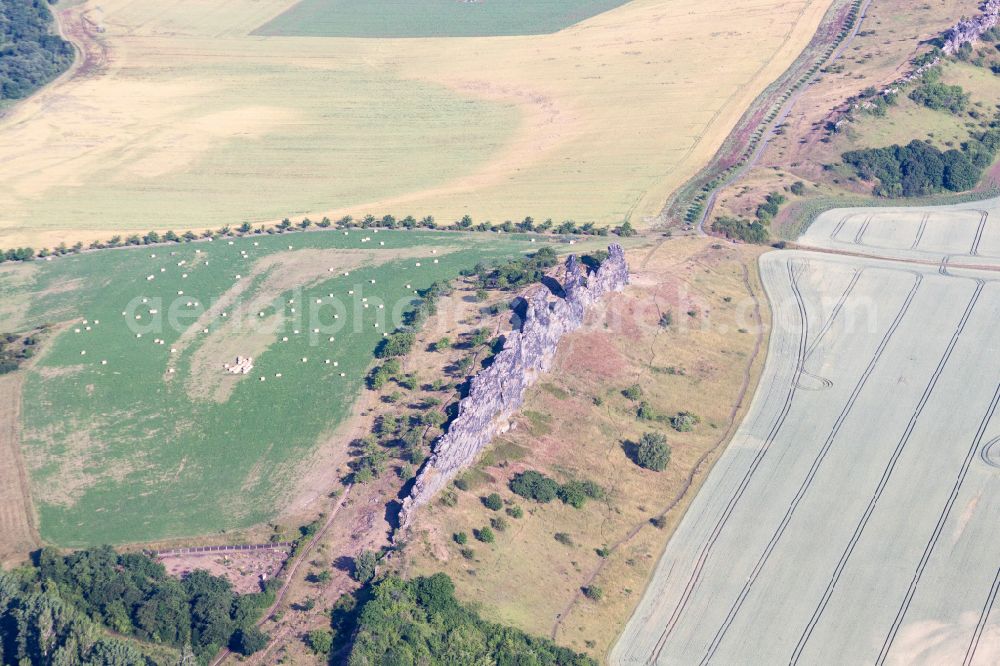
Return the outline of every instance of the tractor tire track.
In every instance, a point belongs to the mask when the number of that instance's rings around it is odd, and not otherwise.
[[[979,256],[979,246],[983,237],[989,216],[988,211],[979,211],[981,215],[981,219],[977,229],[977,232],[972,244],[969,255],[973,256]]]
[[[968,649],[963,662],[963,666],[971,666],[988,619],[991,613],[1000,588],[1000,568],[998,570],[990,592],[985,603]]]
[[[837,237],[842,230],[845,225],[847,220],[852,216],[848,215],[843,216],[838,223],[831,232],[829,236],[831,241],[838,241]]]
[[[869,227],[871,220],[873,216],[869,215],[862,224],[856,234],[853,243],[856,245],[864,245],[863,238]]]
[[[1000,469],[1000,438],[996,438],[985,445],[982,449],[981,454],[981,458],[984,463],[991,467]]]
[[[831,329],[838,317],[844,305],[856,286],[865,269],[856,269],[850,282],[838,301],[826,323],[808,348],[806,354],[806,362],[812,357],[816,349]],[[802,375],[816,380],[820,384],[820,388],[803,385],[800,381],[796,387],[803,390],[816,391],[828,390],[834,386],[833,382],[826,378],[807,371],[803,369]]]
[[[795,369],[781,410],[767,437],[757,452],[735,493],[730,499],[722,515],[714,527],[697,560],[683,592],[655,646],[647,663],[652,664],[657,663],[670,636],[675,628],[689,601],[706,563],[718,538],[778,433],[782,428],[791,409],[804,365],[809,334],[809,323],[804,301],[798,283],[798,277],[792,261],[788,261],[787,266],[790,285],[795,298],[799,324],[799,335]]]
[[[831,431],[815,458],[806,476],[774,533],[717,633],[700,663],[707,664],[714,655],[740,610],[746,598],[784,533],[800,503],[807,493],[829,451],[858,399],[874,372],[885,351],[909,310],[923,281],[922,275],[917,273],[912,287],[862,375],[856,384],[845,405],[835,421]]]
[[[929,213],[923,215],[915,238],[912,244],[910,249],[913,250],[917,249],[925,233],[929,218]]]
[[[802,634],[790,659],[791,664],[798,663],[812,633],[822,616],[849,560],[866,527],[903,451],[916,427],[917,423],[933,392],[960,338],[985,286],[985,281],[976,280],[976,288],[955,330],[943,355],[922,394],[920,399],[900,440],[893,452],[873,495],[838,563],[820,601]]]
[[[957,476],[950,495],[942,510],[934,530],[926,545],[912,580],[891,628],[885,639],[876,664],[884,664],[895,638],[908,610],[920,580],[954,506],[969,469],[978,452],[980,451],[985,434],[995,415],[1000,401],[1000,385],[998,385],[988,409],[982,420]]]
[[[856,269],[851,280],[839,299],[825,324],[807,349],[806,354],[806,362],[814,355],[816,349],[831,329],[838,317],[848,299],[852,294],[865,269]]]

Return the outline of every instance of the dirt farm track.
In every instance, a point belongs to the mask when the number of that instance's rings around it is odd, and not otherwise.
[[[764,254],[760,268],[775,314],[767,365],[748,417],[710,476],[666,550],[644,598],[611,656],[611,663],[817,664],[834,662],[848,664],[996,664],[1000,659],[1000,538],[995,527],[1000,505],[1000,345],[994,328],[1000,319],[1000,201],[943,208],[830,211],[818,220],[800,242],[809,249]]]

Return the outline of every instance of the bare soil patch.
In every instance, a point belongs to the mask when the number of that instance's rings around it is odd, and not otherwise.
[[[161,556],[157,558],[165,567],[168,574],[182,578],[196,570],[203,570],[217,576],[222,576],[231,582],[236,592],[242,594],[259,592],[265,576],[268,580],[274,577],[281,568],[289,553],[288,548],[275,547],[271,549],[202,554],[182,554]]]

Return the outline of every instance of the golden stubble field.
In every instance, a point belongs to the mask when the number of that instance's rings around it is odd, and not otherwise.
[[[104,0],[77,4],[58,11],[63,28],[89,55],[75,71],[14,109],[0,123],[0,247],[105,238],[117,232],[214,227],[309,214],[431,214],[445,221],[465,214],[495,220],[531,216],[615,223],[629,217],[636,223],[658,212],[666,196],[708,160],[751,101],[796,58],[819,24],[831,0],[638,0],[550,36],[382,40],[248,36],[251,31],[293,4],[287,0],[180,1],[166,5],[148,0]]]

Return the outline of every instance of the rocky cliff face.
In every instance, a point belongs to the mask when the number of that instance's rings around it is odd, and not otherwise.
[[[964,45],[968,43],[974,44],[979,41],[983,33],[997,26],[1000,21],[1000,0],[987,0],[979,6],[981,14],[970,19],[964,19],[946,32],[944,36],[944,45],[942,49],[945,53],[950,55],[955,53]]]
[[[496,436],[509,429],[511,416],[521,406],[526,390],[552,365],[560,338],[582,325],[588,308],[608,292],[620,292],[630,280],[622,246],[614,244],[608,247],[609,255],[596,272],[588,276],[575,255],[566,261],[563,298],[554,297],[546,288],[536,287],[525,296],[528,303],[521,331],[512,332],[490,366],[479,373],[472,381],[469,395],[459,403],[458,415],[447,432],[435,445],[433,455],[419,472],[410,496],[405,499],[401,515],[401,532],[405,533],[412,522],[416,509],[426,503],[463,469],[471,465]]]

